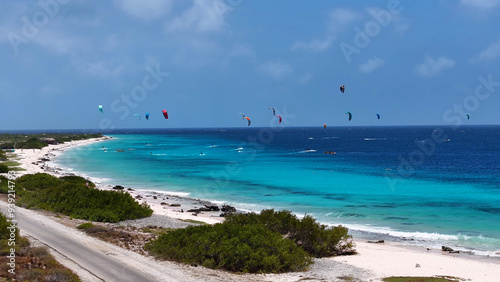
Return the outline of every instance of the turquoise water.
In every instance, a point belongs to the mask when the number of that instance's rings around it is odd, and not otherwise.
[[[435,128],[427,127],[373,127],[368,128],[286,128],[149,130],[132,130],[109,133],[114,139],[70,150],[59,157],[56,162],[70,171],[81,173],[104,185],[121,185],[134,188],[179,193],[186,196],[230,204],[242,210],[257,211],[266,208],[287,209],[299,215],[309,214],[326,224],[342,224],[348,226],[355,236],[398,240],[429,247],[451,246],[463,250],[471,250],[478,254],[496,255],[500,247],[500,127]],[[336,154],[324,154],[334,150]]]

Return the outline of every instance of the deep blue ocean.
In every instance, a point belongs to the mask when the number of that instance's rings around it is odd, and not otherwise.
[[[321,223],[348,226],[355,237],[389,239],[423,246],[439,248],[443,245],[484,255],[499,256],[500,248],[500,126],[455,127],[365,127],[291,128],[153,129],[122,130],[106,133],[114,139],[70,150],[58,157],[56,163],[67,170],[88,176],[102,185],[115,185],[180,194],[188,197],[229,204],[243,210],[258,211],[269,208],[290,210],[299,216],[306,214],[314,216]]]

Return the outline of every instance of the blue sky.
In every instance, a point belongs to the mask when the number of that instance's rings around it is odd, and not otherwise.
[[[138,0],[108,1],[58,0],[25,1],[17,0],[0,2],[0,130],[35,129],[232,127],[246,127],[240,111],[252,119],[252,127],[276,126],[276,121],[268,107],[274,107],[283,118],[282,126],[356,126],[499,124],[500,82],[500,0],[430,0],[422,1],[400,0],[369,1],[225,0]],[[166,121],[160,112],[165,108],[170,118]],[[344,95],[339,90],[339,84],[347,86]],[[347,120],[347,110],[353,114],[352,122]],[[150,121],[143,118],[146,111],[151,114]],[[98,105],[103,105],[104,113],[99,112]]]

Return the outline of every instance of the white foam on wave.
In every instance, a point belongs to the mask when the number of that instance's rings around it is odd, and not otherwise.
[[[362,232],[373,233],[391,236],[403,238],[411,238],[421,240],[458,240],[458,235],[448,235],[436,233],[418,232],[414,232],[398,231],[388,227],[383,227],[366,225],[356,224],[341,224],[352,230],[360,231]],[[326,224],[329,225],[337,225],[335,224]]]
[[[186,198],[188,198],[190,194],[189,192],[170,191],[166,190],[162,190],[144,189],[134,187],[135,190],[139,192],[148,193],[153,193],[168,196],[168,195],[181,197]]]
[[[472,236],[460,234],[453,235],[427,232],[420,232],[400,231],[387,227],[356,224],[328,223],[320,222],[330,227],[340,225],[347,227],[350,231],[376,235],[377,238],[386,236],[394,239],[399,238],[405,244],[419,246],[434,249],[441,249],[441,246],[445,245],[462,252],[467,252],[475,255],[495,257],[500,257],[498,250],[487,250],[488,246],[500,244],[500,240],[498,239],[487,238],[480,235],[478,236]]]

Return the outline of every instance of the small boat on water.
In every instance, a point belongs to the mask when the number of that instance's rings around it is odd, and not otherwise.
[[[124,152],[126,150],[120,149],[116,149],[117,152]]]

